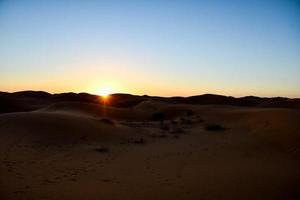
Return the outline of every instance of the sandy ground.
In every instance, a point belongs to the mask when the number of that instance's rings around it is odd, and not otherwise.
[[[169,105],[165,103],[151,102],[144,102],[131,109],[104,108],[92,105],[76,103],[66,103],[31,112],[0,114],[0,199],[91,199],[250,199],[299,199],[300,167],[300,110],[268,108],[249,108],[222,106]],[[161,128],[160,122],[150,121],[153,112],[165,112],[169,119],[164,121],[165,128]],[[209,124],[220,124],[225,130],[209,131],[204,128]],[[103,117],[113,119],[113,124],[103,121]],[[194,111],[189,116],[185,115],[188,110]]]

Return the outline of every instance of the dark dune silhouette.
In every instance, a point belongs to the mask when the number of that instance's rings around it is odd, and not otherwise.
[[[144,101],[151,100],[159,101],[174,104],[190,104],[207,105],[211,104],[222,105],[247,106],[250,107],[254,106],[259,107],[269,107],[296,108],[300,108],[300,99],[292,99],[280,97],[264,98],[252,96],[248,96],[239,98],[228,96],[208,94],[186,97],[160,97],[143,95],[143,96],[127,94],[111,94],[110,96],[109,105],[115,107],[124,107],[122,108],[132,107]],[[4,92],[0,92],[0,113],[23,111],[30,111],[42,108],[54,103],[65,102],[75,102],[90,103],[101,104],[101,102],[98,95],[96,95],[85,93],[70,93],[52,94],[41,91],[22,91],[11,93]]]

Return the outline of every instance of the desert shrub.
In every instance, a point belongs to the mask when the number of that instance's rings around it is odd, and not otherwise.
[[[181,119],[180,117],[181,124],[192,124],[192,120],[187,118],[182,117]]]
[[[152,115],[152,120],[157,121],[163,121],[165,118],[165,114],[161,112],[157,112]]]
[[[209,124],[211,125],[207,125],[205,128],[205,130],[210,131],[224,131],[225,129],[222,125],[216,124]]]
[[[174,138],[175,139],[179,139],[179,135],[174,135],[173,139]]]
[[[160,125],[160,129],[166,131],[170,130],[170,128],[169,124],[165,123],[166,124],[161,123]]]
[[[114,123],[111,119],[107,118],[103,118],[98,121],[100,121],[107,124],[114,125]]]
[[[176,133],[183,133],[185,131],[181,128],[178,128],[176,131]]]
[[[104,153],[109,152],[109,149],[107,148],[101,147],[103,148],[96,148],[94,149],[95,151]]]
[[[185,124],[192,124],[192,120],[188,119],[186,121],[185,119]]]
[[[186,114],[187,116],[191,116],[195,115],[195,112],[191,110],[187,110]]]
[[[133,143],[138,144],[145,144],[146,142],[144,138],[139,138],[141,139],[137,139],[133,141]]]
[[[174,130],[170,133],[175,134],[180,134],[184,133],[184,130],[183,129],[179,127],[180,128],[172,129]]]
[[[197,117],[198,122],[203,123],[201,122],[205,122],[204,121],[200,115],[195,116]]]
[[[163,138],[165,138],[169,136],[165,134],[160,134],[162,135],[158,135],[158,137]]]
[[[151,136],[151,137],[156,138],[165,138],[169,136],[165,134],[154,134],[152,135]]]
[[[179,123],[177,121],[173,120],[171,120],[171,124],[173,125],[177,125]]]

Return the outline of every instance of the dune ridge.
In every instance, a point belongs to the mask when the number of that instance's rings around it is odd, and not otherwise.
[[[142,102],[151,100],[174,104],[188,104],[205,105],[209,104],[220,105],[228,105],[252,107],[275,107],[299,109],[300,107],[300,99],[298,98],[291,99],[282,97],[262,98],[261,97],[249,96],[237,98],[229,96],[210,94],[206,94],[187,97],[162,97],[143,95],[143,96],[127,94],[110,94],[110,106],[117,107],[126,108],[135,106]],[[97,104],[101,103],[101,99],[98,95],[94,95],[86,93],[70,93],[52,94],[42,91],[21,91],[19,92],[10,93],[4,92],[0,92],[0,113],[29,111],[36,110],[52,104],[63,102],[76,102]]]

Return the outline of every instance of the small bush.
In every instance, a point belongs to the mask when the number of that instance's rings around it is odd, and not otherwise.
[[[176,133],[183,133],[185,131],[181,128],[178,128],[176,131]]]
[[[164,134],[152,134],[151,137],[154,138],[165,138],[169,136],[165,134]]]
[[[184,132],[185,131],[181,128],[177,128],[175,129],[170,133],[175,134],[183,134]]]
[[[211,124],[209,125],[208,125],[204,128],[208,131],[224,131],[225,129],[222,125],[216,124]]]
[[[161,121],[165,119],[165,114],[161,112],[157,112],[152,115],[152,120],[157,121]]]
[[[105,153],[109,152],[109,149],[107,148],[95,148],[94,150],[98,152]]]
[[[195,112],[191,110],[187,110],[186,114],[187,116],[191,116],[195,115]]]
[[[191,119],[183,118],[179,119],[181,120],[181,124],[188,124],[189,125],[193,123]]]
[[[179,123],[177,121],[173,120],[171,120],[171,124],[173,125],[177,125]]]
[[[192,124],[193,123],[192,120],[188,119],[184,122],[187,124]]]
[[[145,139],[141,138],[139,139],[137,139],[133,141],[135,144],[145,144],[146,143]]]
[[[166,131],[170,130],[170,128],[169,124],[160,124],[160,129]]]
[[[175,139],[179,139],[179,135],[174,135],[173,139],[174,138]]]

